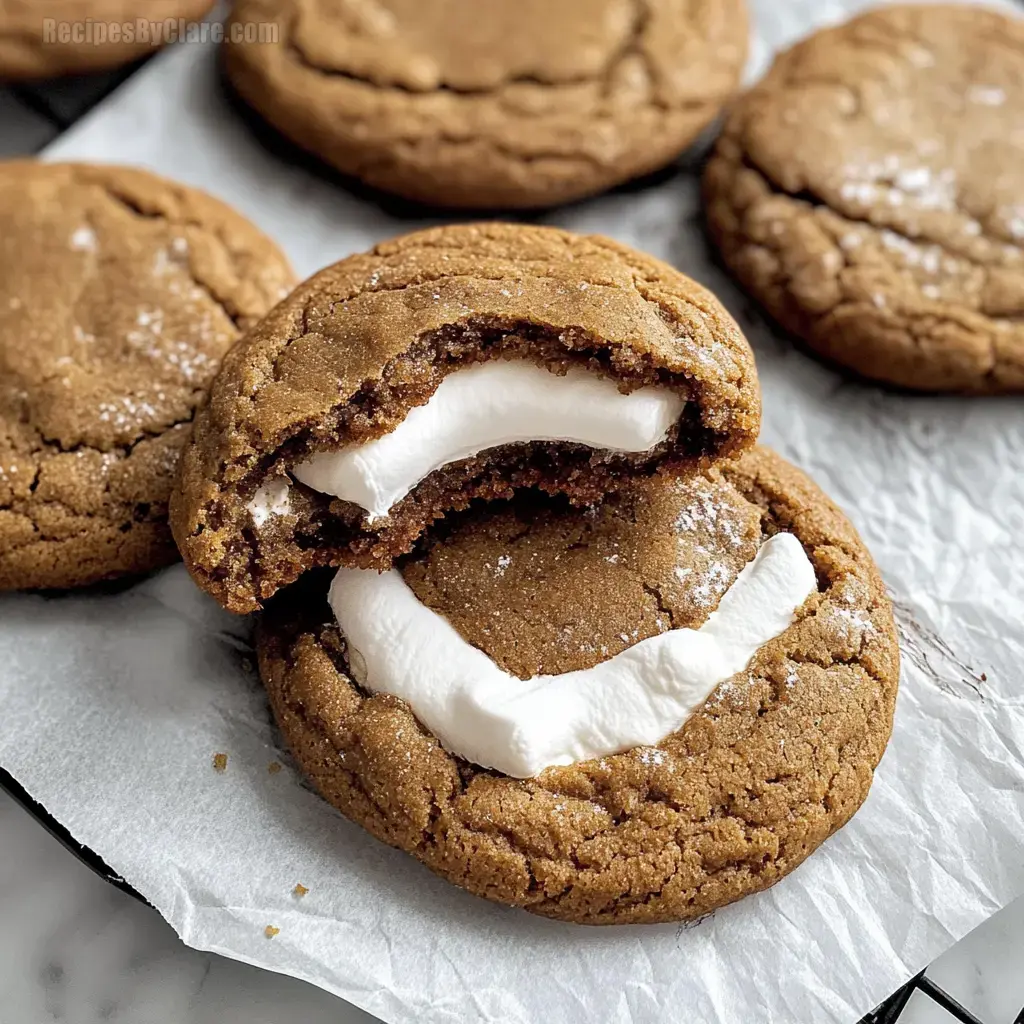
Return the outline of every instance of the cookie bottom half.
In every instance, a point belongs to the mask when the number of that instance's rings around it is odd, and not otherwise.
[[[311,577],[271,604],[263,616],[258,641],[261,674],[279,725],[300,766],[324,798],[379,839],[410,853],[442,877],[478,895],[552,918],[588,924],[647,923],[693,919],[780,880],[850,818],[864,800],[891,731],[898,676],[898,650],[891,607],[872,559],[848,521],[804,475],[767,449],[759,448],[688,483],[666,474],[640,482],[637,495],[621,494],[595,512],[548,504],[473,510],[465,520],[447,523],[401,567],[406,581],[422,601],[444,614],[458,631],[513,675],[569,671],[592,664],[660,631],[701,624],[759,541],[784,530],[802,541],[819,583],[789,629],[762,648],[745,670],[719,686],[683,726],[660,743],[518,779],[473,765],[443,749],[399,699],[362,690],[349,675],[346,648],[326,601],[328,577]]]

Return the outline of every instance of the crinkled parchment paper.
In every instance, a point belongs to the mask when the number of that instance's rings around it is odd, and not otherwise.
[[[852,517],[875,553],[897,602],[903,635],[904,673],[894,735],[867,803],[851,823],[781,884],[690,927],[582,928],[545,921],[472,898],[351,826],[305,788],[278,746],[247,646],[248,623],[224,613],[197,592],[180,566],[120,592],[50,597],[11,595],[0,598],[0,761],[52,813],[150,900],[188,943],[309,980],[390,1021],[591,1021],[852,1022],[976,924],[1024,890],[1024,402],[907,397],[846,380],[780,339],[708,256],[700,224],[696,175],[688,166],[669,178],[551,213],[547,220],[575,230],[603,232],[659,255],[713,288],[739,318],[756,348],[764,392],[767,442],[812,474]],[[302,273],[422,223],[354,194],[263,146],[221,93],[211,50],[187,45],[163,56],[49,151],[51,156],[136,162],[209,189],[239,207],[284,244]],[[758,40],[751,73],[759,73],[773,48],[861,3],[756,0]],[[211,769],[214,752],[229,754],[226,772]],[[299,901],[291,892],[300,881],[311,891]]]

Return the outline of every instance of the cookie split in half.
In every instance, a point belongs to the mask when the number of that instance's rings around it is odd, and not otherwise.
[[[747,16],[743,0],[651,0],[640,5],[624,0],[505,0],[392,1],[370,4],[341,4],[327,0],[242,0],[234,5],[231,25],[276,25],[281,43],[226,43],[224,57],[227,76],[243,98],[284,135],[340,170],[370,185],[418,201],[446,206],[485,209],[544,207],[591,195],[670,164],[715,117],[739,83],[747,50]]]
[[[315,573],[273,601],[262,619],[258,642],[261,670],[278,721],[302,768],[326,799],[381,840],[407,851],[444,877],[480,896],[580,924],[690,920],[778,881],[851,817],[864,799],[890,733],[898,678],[898,653],[890,604],[872,561],[848,521],[806,477],[771,452],[761,448],[695,474],[636,478],[596,508],[583,510],[533,493],[447,518],[398,564],[406,587],[478,653],[510,676],[509,690],[611,664],[682,632],[707,629],[760,552],[783,537],[799,543],[813,567],[811,591],[788,627],[759,648],[751,661],[698,701],[690,718],[649,744],[556,767],[524,779],[483,768],[447,750],[404,701],[356,682],[374,669],[369,649],[358,650],[340,629],[326,598],[329,579]],[[620,719],[633,720],[637,712],[624,699],[614,709]],[[428,677],[436,666],[421,657],[409,670]]]
[[[435,520],[477,498],[509,497],[516,488],[534,486],[590,504],[631,476],[650,474],[661,465],[701,467],[753,444],[760,426],[760,401],[752,353],[737,327],[712,294],[666,265],[608,240],[538,227],[486,224],[446,227],[405,236],[327,268],[300,287],[229,354],[185,453],[171,514],[175,538],[196,581],[230,610],[249,611],[310,568],[323,565],[388,566]]]
[[[261,675],[285,738],[319,792],[347,816],[472,893],[544,915],[580,923],[641,923],[694,918],[779,880],[849,818],[865,796],[891,730],[899,664],[892,613],[876,570],[849,522],[803,475],[754,442],[760,425],[759,387],[748,343],[714,297],[675,270],[612,241],[535,227],[481,223],[408,235],[328,268],[301,286],[228,354],[184,455],[170,513],[175,535],[194,580],[230,610],[247,611],[267,601],[257,639]]]
[[[194,22],[206,17],[213,5],[213,0],[46,0],[0,0],[0,81],[35,79],[104,70],[124,65],[166,44],[162,34],[166,21]]]
[[[915,389],[985,393],[1024,391],[1024,144],[1019,113],[1024,103],[1024,20],[973,5],[884,5],[840,26],[822,30],[778,57],[768,76],[735,103],[704,177],[708,224],[726,262],[771,315],[818,353],[869,378]]]
[[[287,292],[295,280],[286,260],[273,243],[241,216],[210,196],[138,170],[82,164],[0,163],[0,589],[71,587],[163,566],[178,558],[167,523],[167,505],[176,463],[196,409],[229,346]]]

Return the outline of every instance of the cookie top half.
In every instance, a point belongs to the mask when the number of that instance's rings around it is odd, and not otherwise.
[[[818,32],[780,56],[762,82],[736,102],[705,176],[708,221],[728,263],[773,316],[818,352],[869,377],[914,389],[1007,392],[1024,390],[1024,178],[1024,21],[973,5],[886,5],[837,27]]]
[[[698,629],[720,611],[753,559],[785,535],[797,540],[813,567],[811,592],[785,629],[759,649],[743,670],[722,681],[685,721],[655,742],[516,778],[465,759],[444,746],[403,699],[360,685],[366,655],[341,631],[327,602],[327,581],[315,573],[271,603],[262,617],[258,642],[261,672],[284,735],[301,766],[324,797],[378,838],[411,853],[437,873],[478,895],[555,918],[592,925],[693,919],[780,880],[850,818],[865,798],[891,730],[900,663],[891,606],[872,560],[849,522],[805,476],[769,451],[757,447],[732,461],[682,478],[666,473],[635,480],[594,509],[569,509],[562,500],[526,495],[443,521],[399,566],[408,587],[473,646],[519,680],[588,669],[685,629]],[[634,709],[612,699],[612,711],[628,718]]]
[[[703,465],[753,444],[760,424],[760,396],[751,350],[733,320],[710,293],[674,269],[614,242],[541,227],[486,224],[451,226],[408,235],[331,266],[301,286],[230,353],[197,420],[171,507],[174,534],[195,580],[232,610],[248,611],[309,568],[326,563],[384,567],[409,548],[429,523],[475,498],[505,497],[519,486],[538,486],[593,503],[629,475],[651,473],[659,464]],[[345,468],[374,484],[418,454],[436,457],[379,508],[330,482],[339,452],[360,464]],[[371,446],[377,475],[366,476]],[[332,473],[312,472],[327,462]]]
[[[715,116],[738,85],[747,50],[747,19],[744,0],[561,0],[557,5],[541,0],[447,0],[425,3],[414,0],[344,3],[327,0],[242,0],[234,5],[232,24],[248,27],[249,42],[228,42],[225,47],[226,72],[241,96],[282,133],[347,174],[386,191],[431,204],[491,209],[546,206],[591,194],[662,167],[676,157]],[[260,25],[278,28],[279,45],[258,41]]]
[[[212,0],[46,0],[0,0],[0,80],[22,80],[96,71],[123,65],[171,41],[162,36],[165,21],[181,19],[190,22],[204,18],[213,5]]]
[[[273,243],[246,220],[210,196],[141,171],[113,167],[16,162],[0,165],[0,589],[71,586],[163,565],[177,557],[165,518],[175,464],[197,406],[230,344],[290,289],[294,279],[286,260]]]

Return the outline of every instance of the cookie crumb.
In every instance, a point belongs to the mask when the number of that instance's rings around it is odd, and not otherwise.
[[[267,767],[268,773],[274,775],[278,773],[282,770],[282,766],[279,762],[275,760],[270,762]]]
[[[298,898],[305,896],[309,892],[309,888],[297,882],[293,890],[293,895]]]
[[[228,761],[228,755],[224,753],[215,753],[213,756],[212,762],[214,770],[218,772],[224,772],[226,769]]]
[[[264,934],[267,939],[271,939],[279,933],[280,929],[272,925],[267,925],[264,930]]]

